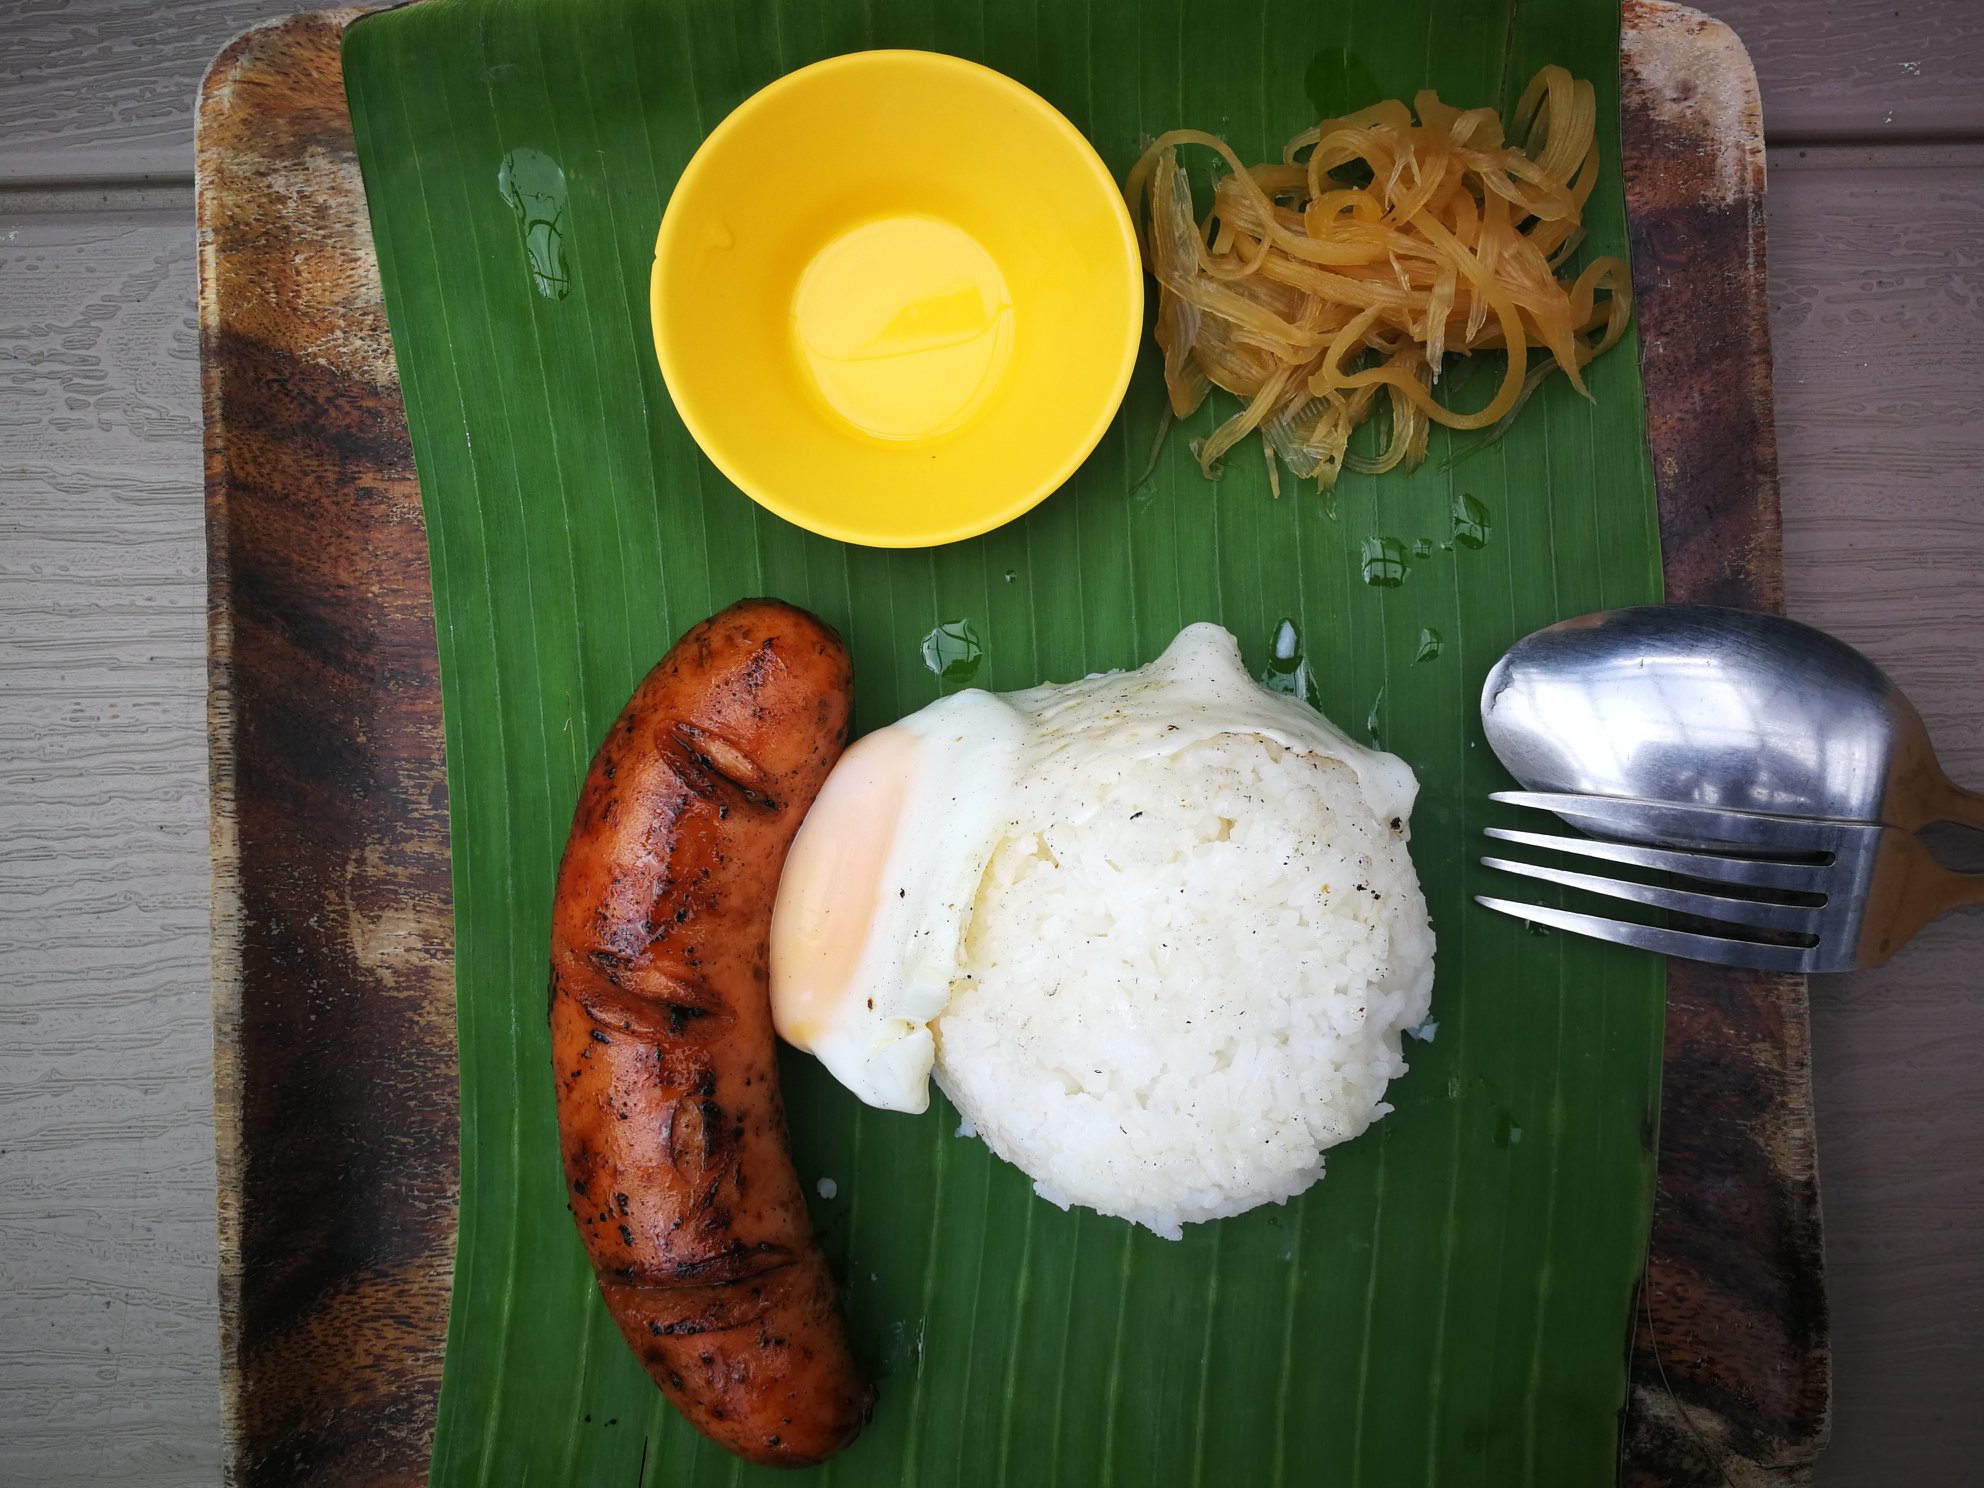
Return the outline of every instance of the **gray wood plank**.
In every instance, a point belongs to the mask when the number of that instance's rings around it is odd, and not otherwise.
[[[1903,4],[1893,0],[1697,0],[1698,7],[1729,23],[1746,43],[1759,77],[1767,133],[1773,143],[1852,137],[1971,136],[1984,132],[1984,7],[1975,0],[1944,0]]]
[[[104,176],[192,176],[192,119],[199,80],[224,43],[252,24],[314,7],[273,0],[12,0],[0,13],[0,182]]]
[[[1867,650],[1917,702],[1952,777],[1984,788],[1984,252],[1984,152],[1813,152],[1773,156],[1769,243],[1789,610]],[[1943,920],[1884,969],[1815,981],[1811,995],[1819,1150],[1837,1366],[1834,1442],[1818,1473],[1827,1488],[1905,1482],[1916,1488],[1973,1482],[1984,1445],[1984,1244],[1984,989],[1984,912]]]
[[[222,45],[246,26],[309,6],[261,0],[14,0],[0,20],[0,182],[91,177],[190,176],[193,103],[199,79]],[[1702,8],[1729,22],[1745,40],[1759,71],[1766,123],[1773,138],[1984,133],[1984,6],[1970,0],[1900,5],[1891,0],[1704,0]]]
[[[204,720],[204,565],[192,230],[179,212],[0,218],[0,673],[0,1023],[0,1483],[213,1482],[219,1459]]]

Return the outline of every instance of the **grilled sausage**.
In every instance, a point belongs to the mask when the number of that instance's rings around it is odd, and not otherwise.
[[[851,700],[850,659],[835,632],[806,612],[767,599],[740,602],[688,632],[645,678],[601,745],[584,784],[558,878],[551,950],[551,1026],[563,1158],[572,1206],[613,1319],[666,1396],[704,1434],[752,1463],[801,1466],[824,1460],[859,1433],[874,1399],[850,1353],[832,1276],[815,1241],[788,1148],[768,999],[767,938],[778,876],[795,830],[845,743]]]

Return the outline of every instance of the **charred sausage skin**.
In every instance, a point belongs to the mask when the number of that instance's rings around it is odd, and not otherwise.
[[[584,783],[558,878],[551,949],[550,1017],[562,1152],[570,1202],[613,1319],[660,1388],[697,1429],[746,1460],[767,1465],[805,1466],[828,1458],[860,1431],[874,1398],[851,1357],[832,1276],[816,1243],[787,1145],[768,995],[767,942],[778,875],[795,831],[847,739],[852,671],[840,638],[811,614],[771,600],[745,600],[689,631],[645,678],[601,745]]]

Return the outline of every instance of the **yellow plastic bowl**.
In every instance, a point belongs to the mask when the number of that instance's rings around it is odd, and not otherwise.
[[[719,469],[754,500],[788,520],[831,538],[879,547],[921,547],[972,537],[1020,516],[1064,482],[1100,440],[1124,394],[1141,337],[1142,275],[1134,233],[1119,187],[1083,136],[1048,103],[1009,77],[952,56],[912,51],[870,51],[823,60],[768,85],[719,123],[687,166],[663,214],[651,279],[651,320],[664,381],[688,429]]]

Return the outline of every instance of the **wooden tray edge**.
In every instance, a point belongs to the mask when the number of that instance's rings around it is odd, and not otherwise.
[[[1691,1112],[1685,1129],[1666,1122],[1648,1264],[1637,1311],[1622,1481],[1639,1487],[1806,1482],[1829,1433],[1831,1368],[1811,1093],[1806,980],[1670,961],[1663,1110]],[[1660,0],[1625,0],[1622,42],[1622,131],[1650,442],[1656,474],[1668,598],[1779,612],[1783,585],[1765,250],[1766,161],[1759,86],[1746,49],[1731,28],[1689,7]],[[1703,274],[1702,264],[1743,264],[1744,273]]]
[[[456,1137],[451,918],[445,788],[425,536],[338,62],[342,33],[362,9],[301,14],[249,28],[220,51],[201,84],[195,138],[208,573],[210,807],[223,1472],[225,1482],[425,1482],[453,1264]],[[413,1145],[407,1153],[338,1140],[348,1110],[380,1111]],[[311,1063],[325,1032],[356,1049],[354,1078],[327,1081]],[[271,708],[270,668],[294,667],[302,706]],[[372,579],[323,555],[352,537],[381,571]],[[289,443],[272,447],[246,409],[283,427]],[[357,1170],[367,1194],[333,1186]]]

